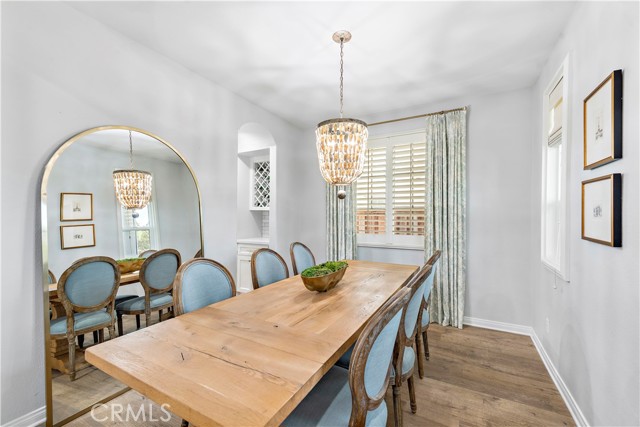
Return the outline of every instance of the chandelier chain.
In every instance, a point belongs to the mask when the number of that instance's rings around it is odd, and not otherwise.
[[[130,169],[134,170],[133,165],[133,160],[132,141],[132,133],[133,132],[129,131],[130,155]]]
[[[340,39],[340,118],[343,118],[343,63],[344,63],[343,59],[344,53],[343,54],[344,39],[342,36]]]

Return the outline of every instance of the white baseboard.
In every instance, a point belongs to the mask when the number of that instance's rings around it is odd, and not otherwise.
[[[528,326],[507,323],[469,317],[465,316],[463,322],[465,325],[529,336],[538,352],[548,372],[571,414],[577,426],[589,427],[588,422],[555,366],[548,355],[537,335],[532,327]]]
[[[577,426],[583,426],[588,427],[589,425],[587,420],[564,381],[552,362],[534,330],[532,329],[531,338],[537,350],[551,377],[560,393],[572,416]]]
[[[465,316],[463,319],[463,323],[466,325],[512,333],[521,335],[525,335],[529,336],[533,333],[533,329],[531,327],[527,326],[482,319],[469,317]]]
[[[32,427],[42,425],[46,422],[46,406],[37,409],[20,417],[6,423],[1,427]]]

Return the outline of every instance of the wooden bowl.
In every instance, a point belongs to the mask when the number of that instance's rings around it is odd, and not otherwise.
[[[323,276],[313,277],[302,277],[302,280],[306,288],[311,291],[325,292],[335,287],[338,283],[343,277],[348,266],[345,267],[337,271]]]
[[[140,270],[141,267],[145,260],[146,259],[137,259],[133,260],[127,260],[117,261],[118,266],[121,274],[124,274]]]

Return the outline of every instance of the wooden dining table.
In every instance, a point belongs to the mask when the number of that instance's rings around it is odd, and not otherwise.
[[[417,266],[358,261],[349,261],[349,266],[341,282],[333,289],[324,293],[311,292],[304,287],[299,275],[154,325],[87,349],[85,356],[88,362],[159,404],[175,414],[199,426],[273,426],[281,423],[339,358],[355,341],[369,319],[416,270]]]

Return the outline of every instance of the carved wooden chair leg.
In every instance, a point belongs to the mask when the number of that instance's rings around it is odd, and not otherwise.
[[[422,356],[425,350],[424,349],[422,341],[420,334],[416,334],[415,340],[417,352],[417,358],[418,370],[419,378],[422,379],[424,378],[424,363],[422,360]]]
[[[98,342],[98,333],[97,331],[93,331],[92,336],[93,334],[93,338],[94,344],[97,344]]]
[[[136,316],[135,314],[136,322],[136,329],[139,330],[141,326],[140,320],[140,316],[138,313]]]
[[[403,423],[402,422],[402,412],[401,391],[401,387],[394,385],[392,387],[393,395],[394,417],[394,427],[402,427]]]
[[[69,335],[68,338],[69,363],[69,373],[71,381],[75,381],[76,372],[75,363],[75,354],[76,350],[75,345],[75,335]]]
[[[117,322],[118,332],[118,336],[122,336],[124,335],[123,328],[123,322],[122,313],[118,312],[117,313]]]
[[[78,341],[78,345],[80,349],[83,349],[84,347],[84,334],[82,334],[77,336]]]
[[[99,343],[103,343],[104,341],[104,329],[100,329],[98,332],[98,339]]]
[[[425,330],[422,334],[425,350],[425,358],[428,362],[429,358],[429,350],[428,339],[427,330]]]
[[[151,322],[151,313],[149,312],[145,312],[145,326],[148,327],[150,326]]]
[[[162,318],[163,310],[159,310],[158,313],[158,321],[161,322],[162,320]]]
[[[415,389],[414,380],[413,376],[410,376],[407,380],[408,388],[409,390],[410,400],[411,411],[414,415],[417,411],[417,406],[415,393]]]
[[[109,339],[112,340],[116,337],[115,332],[115,325],[111,325],[108,327],[109,335]]]

